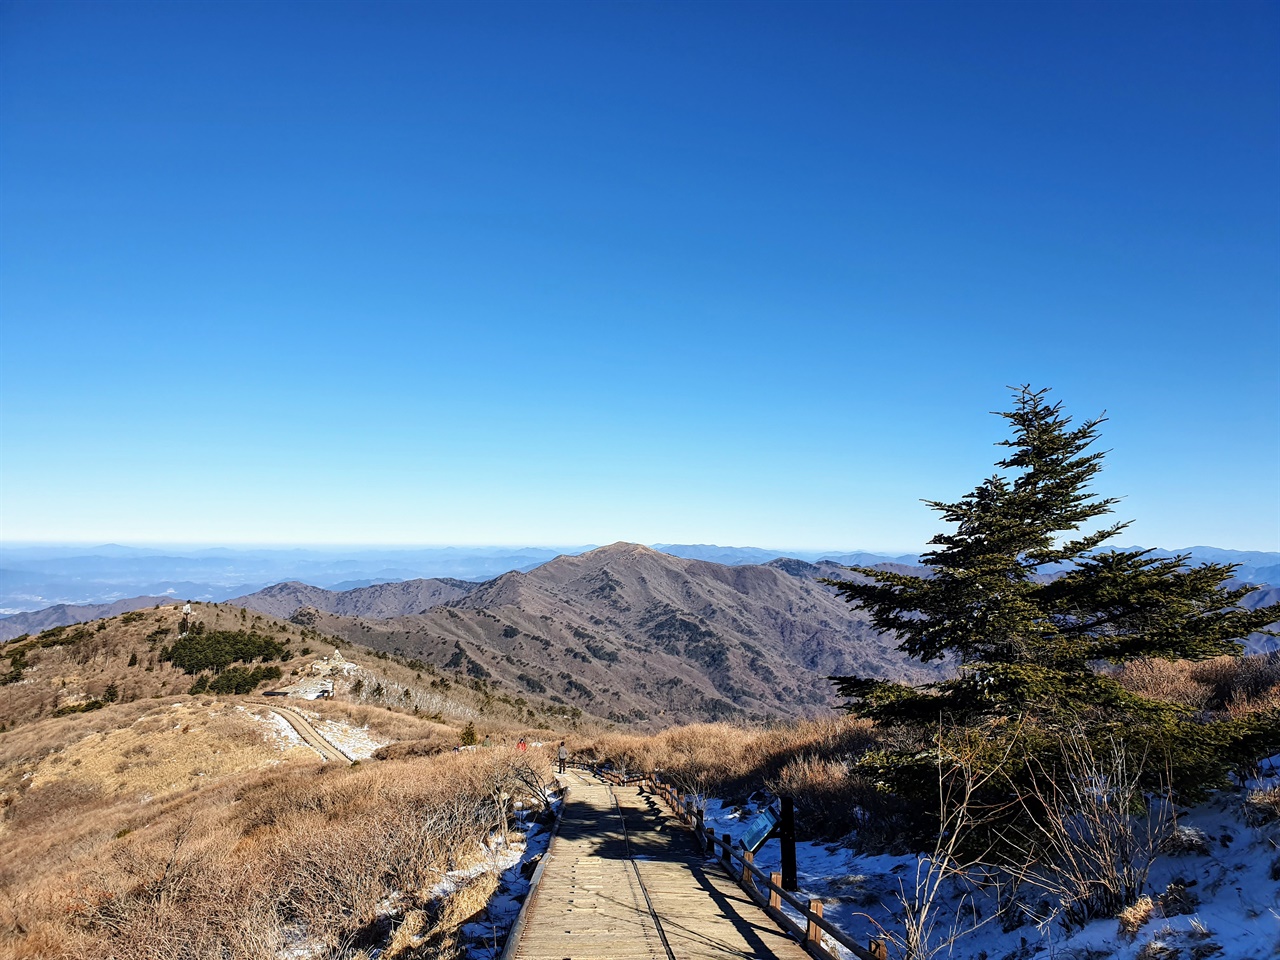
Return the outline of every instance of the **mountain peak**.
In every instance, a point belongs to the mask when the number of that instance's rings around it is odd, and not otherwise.
[[[601,547],[589,552],[591,554],[603,556],[618,555],[644,555],[657,554],[658,552],[647,546],[637,543],[625,541],[620,541]]]

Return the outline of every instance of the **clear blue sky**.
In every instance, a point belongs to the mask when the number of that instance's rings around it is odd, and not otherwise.
[[[0,4],[0,428],[0,536],[8,540],[421,543],[711,542],[797,548],[917,549],[941,526],[919,499],[957,499],[991,470],[1010,383],[1050,386],[1073,415],[1110,414],[1100,494],[1124,496],[1125,542],[1280,550],[1280,3],[1046,3],[40,3]]]

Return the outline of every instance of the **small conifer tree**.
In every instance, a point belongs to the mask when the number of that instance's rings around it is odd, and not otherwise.
[[[1088,486],[1100,469],[1104,452],[1091,450],[1103,416],[1075,425],[1043,391],[1024,386],[1014,393],[1014,410],[1000,414],[1012,426],[1012,437],[999,443],[1010,452],[995,465],[1001,470],[957,502],[928,502],[955,529],[935,537],[921,562],[930,569],[926,576],[854,567],[857,578],[831,582],[846,599],[868,609],[877,628],[899,638],[899,649],[922,661],[950,660],[957,668],[955,677],[920,689],[882,680],[846,676],[832,678],[848,709],[887,727],[919,735],[901,748],[867,758],[892,788],[906,793],[936,781],[935,755],[917,748],[943,728],[1014,728],[1042,764],[1067,729],[1161,750],[1164,772],[1188,796],[1221,782],[1230,764],[1248,752],[1280,746],[1280,718],[1274,713],[1206,722],[1187,709],[1130,692],[1103,667],[1141,658],[1198,660],[1242,651],[1239,640],[1277,618],[1274,609],[1245,610],[1239,603],[1252,587],[1227,588],[1235,566],[1211,563],[1190,568],[1187,556],[1158,557],[1150,550],[1098,550],[1128,525],[1117,522],[1086,532],[1089,523],[1111,513],[1116,499],[1095,497]]]
[[[460,736],[461,745],[470,746],[477,744],[477,735],[474,723],[468,720]]]

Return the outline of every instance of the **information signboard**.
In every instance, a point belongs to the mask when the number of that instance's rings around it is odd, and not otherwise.
[[[739,840],[744,848],[754,853],[763,845],[777,824],[779,818],[772,808],[766,808],[755,817],[749,824],[746,831]]]

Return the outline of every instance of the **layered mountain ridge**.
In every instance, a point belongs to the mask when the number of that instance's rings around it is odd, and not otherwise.
[[[428,581],[365,588],[339,595],[287,583],[231,602],[248,608],[288,616],[315,629],[486,683],[494,680],[525,695],[543,697],[613,720],[670,722],[676,719],[767,719],[810,715],[828,710],[834,702],[827,676],[844,672],[922,681],[938,674],[905,658],[872,627],[865,613],[849,606],[817,577],[849,575],[846,567],[792,560],[734,566],[679,558],[636,544],[618,543],[579,555],[561,556],[528,572],[510,572],[479,585]],[[396,608],[407,612],[371,620],[369,611]],[[441,601],[424,610],[413,608],[432,595]]]
[[[667,723],[699,719],[769,720],[812,715],[830,710],[835,700],[828,676],[852,674],[923,683],[942,675],[946,666],[924,666],[898,652],[894,641],[876,632],[866,611],[849,605],[820,579],[856,577],[838,561],[777,558],[764,563],[728,565],[698,558],[684,558],[633,543],[618,543],[579,554],[563,554],[524,572],[513,570],[481,583],[449,578],[416,579],[336,591],[289,580],[224,603],[282,619],[410,661],[440,684],[461,682],[510,702],[547,703],[617,721]],[[53,609],[0,621],[0,630],[37,617],[35,629],[47,629],[75,611]],[[155,604],[163,598],[147,597],[91,612],[100,617]],[[1276,599],[1274,590],[1257,592],[1249,599],[1262,605]],[[922,574],[922,568],[884,562],[878,567]]]

